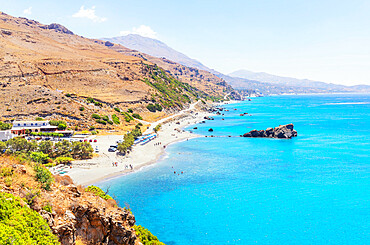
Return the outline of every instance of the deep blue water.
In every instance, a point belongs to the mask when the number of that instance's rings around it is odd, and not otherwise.
[[[110,193],[116,196],[121,206],[129,205],[136,217],[137,223],[146,227],[162,241],[169,245],[209,244],[369,244],[370,202],[370,95],[308,95],[304,96],[283,96],[255,98],[250,101],[224,106],[231,111],[225,112],[224,121],[220,115],[205,124],[198,125],[198,134],[211,135],[207,130],[212,126],[214,135],[239,135],[254,129],[263,129],[293,122],[299,137],[290,140],[238,138],[199,138],[171,145],[168,149],[168,157],[155,165],[133,174],[109,180],[98,185],[104,188],[110,186]],[[245,112],[253,115],[242,117],[238,115]],[[174,171],[185,173],[177,176]]]

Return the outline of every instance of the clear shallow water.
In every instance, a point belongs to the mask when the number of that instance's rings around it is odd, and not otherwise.
[[[98,184],[103,188],[110,186],[110,193],[117,197],[121,206],[129,205],[136,217],[137,223],[146,227],[162,241],[170,245],[201,244],[367,244],[370,239],[369,230],[370,210],[369,206],[370,188],[370,95],[316,95],[312,96],[283,96],[255,98],[250,101],[224,106],[231,111],[225,112],[224,121],[220,115],[213,121],[198,125],[197,133],[210,135],[208,130],[211,126],[214,130],[213,135],[239,135],[254,129],[263,129],[293,122],[299,137],[289,140],[237,138],[199,138],[175,144],[167,148],[168,156],[160,162],[137,173],[109,180]],[[242,117],[238,114],[247,112],[253,115]],[[182,171],[185,173],[178,175],[173,173]]]

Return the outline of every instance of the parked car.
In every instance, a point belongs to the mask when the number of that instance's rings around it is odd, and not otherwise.
[[[85,139],[84,138],[84,142],[87,142],[89,140]]]
[[[114,147],[110,147],[108,150],[108,152],[114,152],[118,149]]]
[[[97,146],[96,145],[95,152],[98,153],[99,151],[99,150]]]
[[[94,139],[94,142],[97,142],[97,139]]]
[[[93,142],[92,138],[91,140],[90,138],[89,142]]]

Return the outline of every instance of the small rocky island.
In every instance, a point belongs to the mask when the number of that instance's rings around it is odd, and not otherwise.
[[[261,137],[276,138],[289,139],[297,136],[297,131],[293,129],[295,125],[291,124],[286,124],[288,125],[281,125],[278,127],[272,128],[268,128],[265,130],[253,130],[249,132],[244,134],[243,137]]]

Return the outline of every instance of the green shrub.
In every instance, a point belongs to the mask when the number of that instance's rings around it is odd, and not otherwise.
[[[128,111],[128,113],[133,113],[133,109],[129,108]]]
[[[96,129],[95,126],[92,126],[88,129],[91,131]]]
[[[59,124],[66,124],[64,125],[68,124],[64,121],[62,120],[50,120],[49,123],[50,125],[55,126],[59,126]]]
[[[113,125],[113,121],[109,120],[106,122],[109,123],[111,125]]]
[[[149,104],[147,107],[148,110],[152,112],[161,111],[163,110],[162,106],[159,104]]]
[[[81,111],[84,111],[86,109],[83,107],[79,107],[80,112]]]
[[[2,153],[6,150],[6,146],[7,147],[5,142],[0,141],[0,154],[4,154]]]
[[[44,121],[44,119],[40,117],[36,117],[36,121]]]
[[[1,168],[0,175],[1,176],[5,177],[10,176],[14,175],[13,174],[13,169],[10,167],[3,167],[5,168]]]
[[[12,128],[12,124],[10,123],[5,123],[0,121],[0,130],[8,130]]]
[[[31,152],[30,157],[33,161],[39,163],[43,164],[48,162],[49,157],[48,154],[46,154],[42,152]]]
[[[101,119],[101,117],[97,114],[92,114],[92,118],[97,119]]]
[[[110,118],[106,115],[101,118],[105,121],[108,121],[109,119]]]
[[[35,164],[34,166],[35,176],[36,180],[41,183],[43,189],[48,190],[50,190],[51,184],[52,184],[54,180],[50,171],[43,166],[39,164]]]
[[[120,109],[116,107],[117,108],[114,108],[115,111],[120,112]]]
[[[57,157],[55,160],[56,163],[59,164],[67,164],[71,163],[74,159],[69,157]]]
[[[64,95],[67,97],[71,97],[71,94],[68,93]]]
[[[46,203],[46,205],[42,207],[42,209],[50,213],[52,213],[52,205],[48,203],[47,205]]]
[[[26,205],[22,206],[19,198],[7,193],[0,192],[0,244],[20,244],[24,245],[33,244],[47,245],[56,244],[60,244],[57,237],[52,232],[47,223],[37,212],[32,210]]]
[[[159,241],[157,237],[152,234],[149,230],[139,225],[135,225],[134,228],[135,232],[143,245],[165,245],[165,244]]]
[[[143,120],[142,119],[142,118],[139,114],[135,113],[133,113],[132,116],[133,117],[137,119]]]
[[[8,176],[6,178],[5,176],[4,182],[7,187],[10,187],[11,186],[13,181],[12,178],[13,177]]]
[[[97,133],[97,131],[91,131],[92,136],[93,135],[96,135]]]
[[[117,115],[115,114],[113,114],[112,117],[113,122],[116,124],[120,124],[120,121]]]
[[[123,112],[120,114],[124,115],[125,119],[126,122],[130,122],[131,120],[135,120],[134,119],[131,115],[126,112]]]
[[[58,129],[61,130],[65,130],[67,127],[67,125],[62,123],[61,122],[58,126]]]
[[[108,123],[106,121],[99,119],[97,120],[96,121],[96,122],[101,124],[105,125]]]
[[[100,188],[96,186],[90,185],[92,186],[88,186],[85,190],[85,191],[90,192],[99,197],[103,198],[105,200],[112,199],[112,197],[108,195]]]
[[[151,112],[156,112],[156,109],[154,104],[149,104],[148,106],[147,104],[147,109]]]

